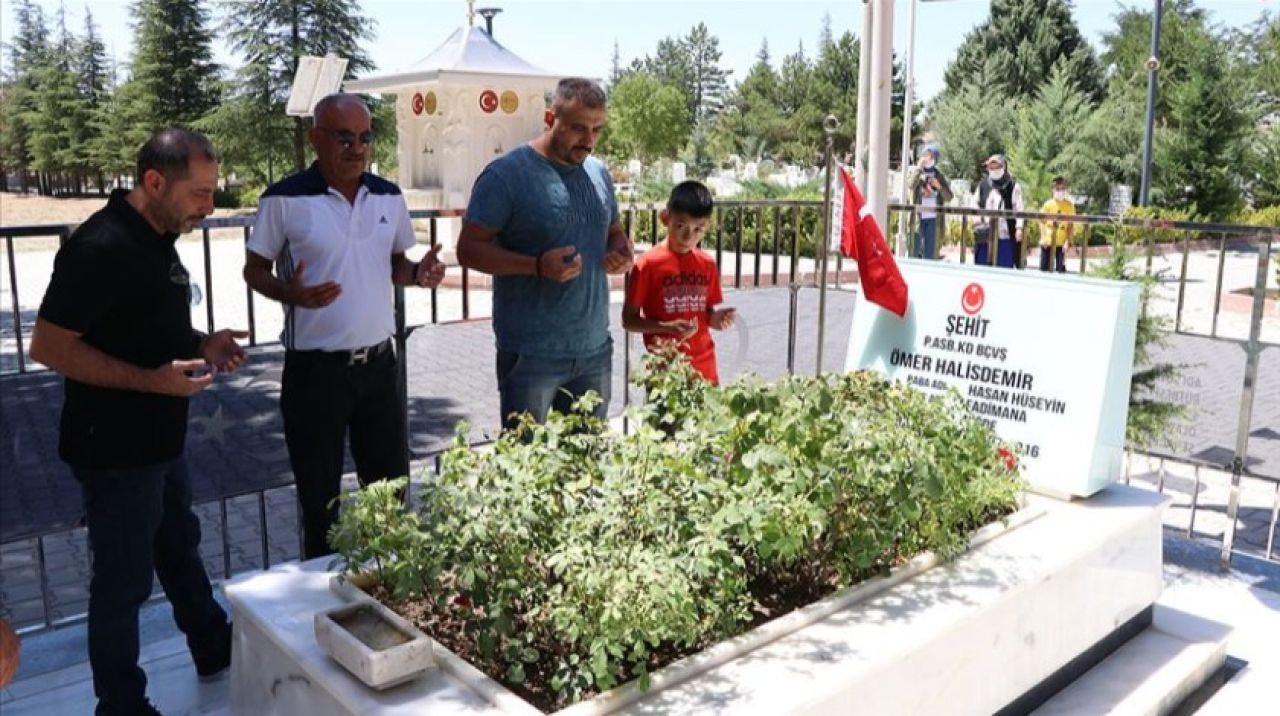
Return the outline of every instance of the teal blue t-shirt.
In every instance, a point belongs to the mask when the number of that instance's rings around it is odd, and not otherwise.
[[[504,249],[533,257],[555,248],[574,245],[582,259],[582,273],[564,284],[531,276],[494,276],[493,325],[499,350],[551,358],[576,358],[594,355],[612,345],[608,325],[609,298],[607,276],[603,266],[609,227],[619,219],[612,181],[603,162],[591,156],[580,166],[566,165],[547,159],[525,144],[488,164],[474,185],[464,220],[497,232],[496,241]]]

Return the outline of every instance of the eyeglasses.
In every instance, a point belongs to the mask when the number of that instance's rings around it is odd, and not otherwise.
[[[339,145],[348,150],[352,148],[357,140],[363,145],[370,145],[375,141],[376,136],[372,130],[367,130],[357,135],[352,131],[344,129],[333,129],[322,127],[316,127],[317,130],[325,132],[333,136]]]

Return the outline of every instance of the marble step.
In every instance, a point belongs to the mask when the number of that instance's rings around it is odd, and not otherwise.
[[[1037,716],[1067,716],[1111,714],[1129,716],[1162,716],[1169,713],[1222,668],[1226,657],[1226,646],[1232,627],[1157,604],[1154,609],[1152,626],[1139,634],[1033,712]]]

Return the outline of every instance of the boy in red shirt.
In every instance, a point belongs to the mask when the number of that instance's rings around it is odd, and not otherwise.
[[[731,326],[734,319],[734,308],[716,308],[723,300],[718,266],[712,257],[697,247],[710,226],[713,203],[711,192],[697,181],[685,181],[674,188],[659,218],[668,231],[666,240],[636,260],[622,315],[623,329],[644,334],[645,345],[651,350],[663,342],[676,342],[682,352],[688,355],[694,368],[714,384],[719,384],[714,344],[708,329],[722,330]]]

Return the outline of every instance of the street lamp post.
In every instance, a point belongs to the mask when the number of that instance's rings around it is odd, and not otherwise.
[[[1159,46],[1162,16],[1162,0],[1154,0],[1154,11],[1152,23],[1151,55],[1146,62],[1148,73],[1148,88],[1146,110],[1146,117],[1139,198],[1139,206],[1147,206],[1149,202],[1153,140],[1155,106],[1157,89],[1157,75],[1159,68]]]

